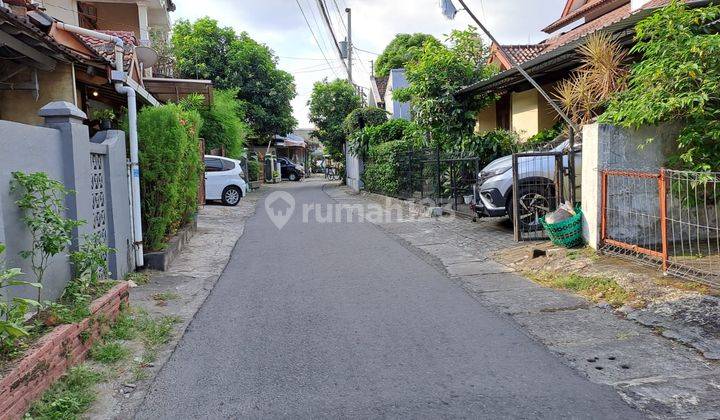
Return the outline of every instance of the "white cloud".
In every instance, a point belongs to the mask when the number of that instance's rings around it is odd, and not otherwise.
[[[314,82],[326,78],[332,79],[336,77],[324,60],[302,16],[295,0],[208,0],[200,3],[195,0],[175,0],[178,9],[173,15],[174,19],[184,18],[193,20],[205,16],[210,16],[226,26],[231,26],[237,31],[246,31],[257,41],[267,44],[280,58],[280,67],[294,74],[299,95],[293,102],[294,113],[301,127],[309,127],[306,105]],[[343,39],[345,30],[335,7],[336,2],[344,17],[344,7],[352,7],[354,44],[362,49],[380,53],[397,33],[430,33],[441,38],[455,28],[463,28],[473,23],[467,13],[460,12],[454,21],[446,20],[440,13],[436,0],[326,0],[338,36]],[[559,17],[565,0],[467,0],[468,5],[502,43],[525,43],[539,41],[547,37],[538,30]],[[316,35],[326,50],[326,55],[340,77],[346,76],[330,40],[329,34],[323,27],[316,0],[297,0],[305,12]],[[361,85],[369,88],[370,61],[375,55],[359,52],[354,67],[354,80]]]

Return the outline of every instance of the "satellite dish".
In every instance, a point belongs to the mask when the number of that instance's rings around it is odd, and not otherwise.
[[[135,49],[135,53],[137,57],[139,62],[143,65],[143,68],[150,68],[154,66],[159,60],[159,56],[157,52],[152,48],[144,46],[136,46]]]

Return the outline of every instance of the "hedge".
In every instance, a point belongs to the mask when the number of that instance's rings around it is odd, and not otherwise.
[[[184,111],[179,105],[170,104],[157,107],[144,107],[138,116],[139,154],[144,244],[148,251],[162,250],[166,245],[168,237],[193,218],[197,210],[197,197],[203,169],[199,149],[199,132],[203,121],[197,111]]]
[[[411,143],[406,140],[393,140],[370,148],[370,159],[365,168],[364,175],[365,188],[369,191],[391,196],[397,196],[401,188],[401,184],[405,178],[402,173],[400,158],[403,154],[407,153],[412,147]]]

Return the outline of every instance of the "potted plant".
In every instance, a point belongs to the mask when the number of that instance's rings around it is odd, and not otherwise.
[[[92,114],[94,119],[100,120],[100,130],[110,130],[112,127],[112,122],[117,117],[112,109],[95,109]]]

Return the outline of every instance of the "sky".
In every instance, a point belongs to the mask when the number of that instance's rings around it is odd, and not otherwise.
[[[298,96],[292,103],[295,116],[299,123],[298,128],[307,128],[312,126],[308,119],[307,103],[314,83],[323,79],[348,78],[328,31],[323,23],[316,0],[173,0],[178,8],[171,15],[173,20],[184,19],[194,20],[206,16],[216,19],[223,26],[231,26],[238,32],[245,31],[256,40],[269,46],[279,58],[279,67],[295,76]],[[464,29],[473,22],[467,14],[461,11],[454,20],[447,20],[441,13],[437,0],[325,0],[330,12],[334,30],[339,40],[345,38],[346,30],[344,24],[346,6],[352,9],[353,44],[360,50],[355,53],[353,70],[354,82],[369,89],[371,63],[397,33],[430,33],[441,39],[453,29]],[[538,42],[548,37],[540,29],[560,17],[565,0],[465,0],[468,5],[502,44],[522,44]],[[309,27],[302,16],[301,8],[309,22]],[[342,12],[343,22],[341,22],[338,8]],[[316,43],[310,28],[318,39]]]

